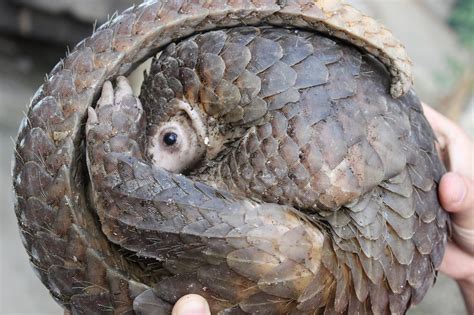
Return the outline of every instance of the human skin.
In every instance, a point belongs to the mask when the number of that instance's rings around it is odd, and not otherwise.
[[[453,225],[453,239],[447,244],[445,255],[439,270],[458,282],[469,314],[474,313],[474,164],[474,144],[460,127],[425,104],[424,108],[425,114],[433,128],[438,139],[440,153],[448,171],[442,178],[439,187],[439,198],[443,208],[451,214]]]
[[[427,105],[423,105],[425,114],[437,136],[439,152],[448,171],[441,179],[438,192],[440,201],[444,209],[451,214],[454,230],[454,238],[448,243],[440,271],[457,281],[461,290],[469,314],[474,313],[474,164],[474,144],[460,127]],[[173,308],[173,315],[210,315],[209,307],[204,299],[198,295],[193,294],[182,297]]]

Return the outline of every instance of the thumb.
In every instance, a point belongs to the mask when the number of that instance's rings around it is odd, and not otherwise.
[[[440,269],[440,271],[444,273],[450,277],[457,280],[465,280],[474,281],[474,257],[470,255],[461,249],[454,243],[448,242]]]
[[[172,311],[172,315],[211,315],[209,306],[206,300],[202,296],[195,294],[190,294],[182,297],[178,300],[174,306]]]
[[[447,211],[451,213],[454,223],[464,228],[470,229],[474,229],[474,183],[470,179],[452,172],[444,175],[440,181],[439,190],[439,196],[441,204]]]

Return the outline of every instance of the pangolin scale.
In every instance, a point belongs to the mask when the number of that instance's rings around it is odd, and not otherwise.
[[[108,313],[160,314],[170,312],[172,304],[185,293],[199,293],[208,299],[213,313],[234,314],[396,313],[401,314],[420,301],[433,282],[444,251],[449,220],[436,199],[437,183],[444,170],[435,150],[433,133],[422,113],[420,102],[410,87],[410,64],[401,45],[381,26],[350,7],[334,0],[310,2],[148,2],[130,9],[96,31],[58,65],[33,100],[18,139],[14,178],[16,210],[26,249],[38,274],[58,302],[75,314]],[[170,103],[177,99],[190,103],[212,120],[214,131],[232,135],[213,158],[204,159],[184,176],[171,173],[153,165],[144,153],[149,127],[160,120]],[[118,103],[101,105],[93,109],[105,81],[127,73],[147,57],[163,49],[142,86],[141,102],[129,94]],[[355,49],[345,41],[365,50]]]

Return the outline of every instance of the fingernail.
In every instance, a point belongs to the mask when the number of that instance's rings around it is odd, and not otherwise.
[[[452,192],[451,190],[452,195],[451,198],[454,204],[458,204],[462,202],[464,200],[466,193],[466,187],[464,182],[462,178],[456,174],[452,174],[451,176],[455,176],[456,178],[453,182]]]
[[[177,314],[180,315],[206,315],[210,314],[206,311],[206,307],[203,305],[187,305],[183,307],[183,309]]]
[[[198,296],[190,295],[185,297],[177,303],[178,309],[176,313],[178,315],[210,315],[210,310],[208,305],[206,301],[202,297]]]

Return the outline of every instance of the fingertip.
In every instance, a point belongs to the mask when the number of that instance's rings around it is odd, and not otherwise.
[[[461,280],[469,278],[474,276],[474,257],[462,250],[455,244],[449,241],[446,246],[444,256],[441,264],[438,270],[442,272],[452,278]]]
[[[462,210],[463,199],[464,200],[466,196],[467,190],[466,184],[462,177],[455,173],[451,172],[445,174],[441,179],[439,187],[439,196],[442,207],[449,212],[457,212]]]
[[[190,294],[182,297],[178,300],[173,308],[172,315],[210,315],[210,309],[208,304],[206,300],[202,296],[195,294]]]
[[[431,114],[436,111],[429,105],[424,102],[421,102],[423,110],[425,115],[430,114]]]
[[[450,266],[451,265],[451,261],[450,261],[452,257],[453,246],[451,242],[447,242],[446,245],[444,255],[441,263],[438,269],[440,271],[452,277]]]
[[[436,126],[440,119],[444,119],[444,117],[437,111],[430,106],[425,103],[422,102],[422,104],[423,112],[426,117],[434,129]]]

